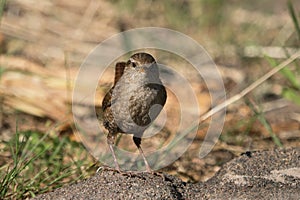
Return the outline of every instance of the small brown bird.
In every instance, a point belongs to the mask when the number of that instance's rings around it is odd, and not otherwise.
[[[136,53],[130,57],[130,59],[126,62],[120,62],[115,65],[115,78],[113,86],[105,96],[102,103],[103,117],[103,125],[109,132],[107,136],[107,142],[113,157],[116,169],[120,172],[120,169],[113,147],[116,135],[119,133],[129,134],[133,134],[133,140],[143,158],[146,168],[148,172],[153,172],[147,161],[145,156],[141,147],[141,139],[144,132],[156,118],[162,109],[166,101],[167,96],[166,91],[159,77],[159,73],[157,64],[154,58],[150,54],[144,53]]]

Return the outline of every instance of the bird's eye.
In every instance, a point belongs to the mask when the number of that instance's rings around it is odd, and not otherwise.
[[[132,66],[135,68],[137,65],[135,62],[131,62]]]
[[[137,65],[137,62],[131,59],[130,58],[127,62],[128,67],[130,64],[134,69]]]

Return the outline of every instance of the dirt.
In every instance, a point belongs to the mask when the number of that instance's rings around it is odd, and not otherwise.
[[[300,148],[291,148],[289,149],[277,149],[270,151],[248,152],[237,158],[225,164],[219,172],[212,178],[206,182],[192,183],[187,183],[173,176],[165,174],[162,176],[146,173],[128,174],[130,173],[121,174],[117,172],[105,169],[92,177],[78,183],[60,188],[52,192],[40,195],[32,199],[299,199],[300,195]]]

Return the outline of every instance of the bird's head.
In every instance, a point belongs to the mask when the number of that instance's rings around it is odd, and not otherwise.
[[[156,62],[152,55],[151,55],[147,53],[141,52],[143,53],[137,53],[131,56],[127,63],[126,63],[128,67],[134,67],[132,68],[141,67],[149,67],[156,63]]]

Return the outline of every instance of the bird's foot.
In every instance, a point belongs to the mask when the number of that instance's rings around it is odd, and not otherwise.
[[[150,174],[155,176],[159,176],[163,178],[164,181],[165,179],[165,175],[161,172],[159,172],[151,170],[152,171],[147,170],[145,171],[126,171],[125,173],[131,177],[137,176],[141,177],[143,175]]]
[[[162,178],[165,182],[166,177],[165,176],[162,172],[158,172],[152,171],[153,172],[149,172],[153,175],[154,175],[162,177]]]
[[[123,171],[119,168],[115,168],[103,165],[96,170],[96,173],[100,173],[104,171],[112,171],[118,173],[122,175],[131,177],[143,175],[141,174],[151,174],[157,176],[159,176],[163,178],[164,181],[165,179],[165,175],[161,172],[153,171],[151,168],[150,170],[148,169],[145,171]]]
[[[105,170],[107,171],[111,171],[121,173],[123,172],[119,169],[121,168],[116,167],[118,168],[114,168],[107,166],[103,165],[99,167],[96,171],[96,173],[100,173]]]

